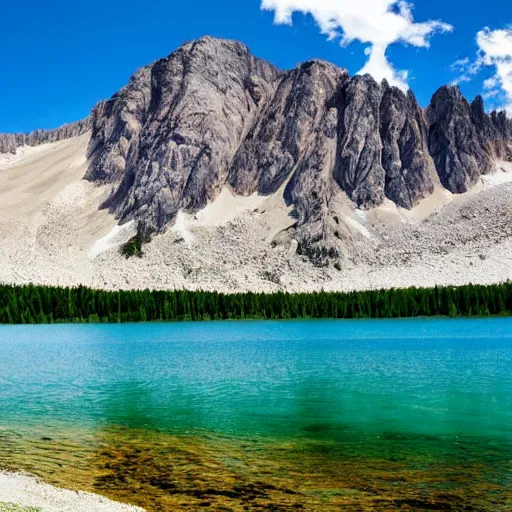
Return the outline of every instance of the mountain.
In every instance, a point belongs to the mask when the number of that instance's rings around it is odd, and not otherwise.
[[[0,153],[13,154],[20,148],[89,135],[84,179],[109,192],[98,206],[108,211],[123,226],[135,226],[147,241],[171,228],[179,230],[180,214],[197,215],[225,194],[241,198],[281,198],[290,220],[268,243],[273,246],[295,241],[295,251],[320,266],[335,261],[338,268],[373,251],[376,234],[361,219],[373,216],[391,203],[401,212],[413,211],[440,194],[464,194],[478,186],[483,176],[492,175],[501,163],[512,162],[512,121],[502,113],[486,114],[481,96],[469,103],[456,86],[444,86],[435,93],[428,107],[422,111],[411,91],[406,93],[368,75],[351,77],[346,70],[320,60],[311,60],[285,72],[254,56],[243,43],[207,37],[186,43],[170,55],[136,71],[126,86],[108,100],[97,103],[88,119],[49,131],[40,130],[26,135],[0,135]]]
[[[32,147],[48,143],[56,142],[70,138],[82,135],[91,129],[91,117],[86,118],[86,119],[66,124],[56,129],[48,130],[39,129],[26,134],[22,133],[12,134],[0,134],[0,154],[16,154],[17,149],[26,146]]]

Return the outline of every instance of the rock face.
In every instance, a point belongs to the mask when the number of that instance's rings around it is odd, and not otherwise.
[[[55,142],[69,138],[79,136],[87,132],[91,128],[92,120],[89,116],[86,119],[64,125],[56,129],[46,130],[41,129],[25,134],[21,133],[17,134],[0,134],[0,153],[15,153],[17,148],[23,146],[30,146],[32,147],[47,143]]]
[[[273,95],[261,111],[237,152],[230,166],[228,182],[237,193],[245,195],[257,192],[265,195],[274,193],[290,176],[297,166],[302,164],[315,147],[318,131],[330,131],[324,124],[327,113],[334,104],[339,87],[348,77],[347,72],[322,61],[310,61],[280,76]],[[335,137],[335,130],[331,129],[330,137]],[[289,198],[293,187],[288,192]]]
[[[332,171],[336,156],[337,114],[338,89],[348,78],[347,72],[325,62],[315,60],[303,64],[279,77],[275,93],[263,109],[235,156],[230,167],[228,183],[239,194],[248,195],[256,192],[265,195],[274,193],[286,183],[284,194],[287,204],[294,206],[294,213],[297,218],[297,235],[299,243],[299,250],[315,258],[325,252],[337,254],[336,244],[332,244],[334,234],[330,224],[328,205],[333,192]]]
[[[370,75],[355,77],[343,85],[339,97],[338,108],[339,114],[337,159],[333,177],[340,186],[358,206],[375,206],[383,202],[384,194],[385,172],[381,164],[382,144],[380,133],[380,104],[382,96],[381,88]]]
[[[401,207],[410,209],[432,191],[436,178],[432,160],[428,152],[426,130],[422,112],[412,92],[405,94],[400,90],[385,83],[379,85],[369,75],[353,77],[342,86],[339,104],[340,111],[338,133],[338,156],[334,174],[335,179],[340,186],[358,206],[365,207],[378,206],[386,197]]]
[[[481,175],[493,172],[496,159],[510,159],[512,155],[512,121],[507,119],[504,113],[494,113],[490,116],[485,113],[483,101],[479,95],[470,105],[462,95],[458,87],[444,86],[435,93],[426,113],[429,133],[429,148],[442,184],[455,194],[465,192],[476,183]]]
[[[296,217],[294,233],[300,251],[318,262],[343,256],[346,239],[357,236],[342,219],[347,210],[366,209],[381,205],[386,198],[409,210],[441,184],[454,193],[466,192],[482,175],[493,171],[497,159],[512,160],[512,122],[502,113],[486,114],[480,96],[470,105],[457,87],[441,87],[423,113],[411,91],[407,94],[383,81],[381,85],[368,75],[349,78],[347,71],[320,60],[309,61],[289,71],[282,71],[251,54],[246,46],[238,42],[205,37],[185,44],[169,56],[137,71],[123,89],[94,108],[90,119],[53,131],[0,137],[0,151],[12,152],[20,145],[47,142],[91,130],[86,180],[112,184],[113,193],[103,204],[123,223],[135,219],[149,236],[163,231],[174,222],[179,210],[197,211],[216,198],[224,186],[241,195],[281,193]],[[341,216],[339,204],[345,205]]]
[[[382,156],[382,165],[385,171],[385,195],[399,206],[410,209],[414,206],[423,198],[433,192],[434,184],[438,181],[433,161],[428,150],[427,131],[422,112],[412,92],[408,92],[406,96],[397,88],[385,87],[381,104],[381,114],[380,134],[383,145]]]
[[[239,195],[270,195],[283,188],[284,200],[291,206],[297,219],[295,230],[299,250],[317,261],[340,256],[350,231],[341,227],[333,200],[344,192],[356,207],[369,208],[380,205],[386,198],[409,210],[431,193],[438,182],[454,193],[466,192],[483,174],[493,171],[495,158],[511,158],[511,122],[502,114],[485,115],[481,98],[469,105],[457,87],[443,87],[434,96],[425,116],[411,91],[406,94],[384,82],[380,85],[368,75],[349,78],[347,71],[318,60],[307,62],[283,73],[270,64],[252,56],[246,46],[236,42],[205,37],[184,45],[166,58],[139,70],[124,89],[94,109],[87,179],[114,185],[115,191],[104,205],[123,222],[134,219],[140,222],[149,235],[163,231],[181,209],[196,211],[215,198],[226,184]]]
[[[339,256],[347,232],[338,223],[331,199],[343,191],[359,207],[366,208],[378,205],[387,197],[403,207],[410,208],[431,192],[436,178],[427,148],[426,127],[421,110],[413,96],[374,81],[370,76],[349,78],[347,71],[320,60],[309,61],[283,73],[270,64],[252,56],[246,46],[236,42],[205,37],[184,45],[166,58],[139,70],[124,88],[110,99],[97,105],[92,113],[92,136],[89,150],[90,166],[85,179],[114,185],[114,192],[104,205],[123,222],[136,219],[149,234],[161,232],[172,222],[180,209],[196,211],[215,198],[226,184],[239,195],[271,195],[283,187],[284,200],[292,207],[297,220],[295,228],[300,250],[315,259]]]
[[[251,55],[246,47],[240,43],[206,37],[184,45],[165,59],[160,60],[136,73],[125,88],[108,101],[98,104],[93,113],[93,128],[89,156],[92,162],[85,179],[116,184],[115,194],[104,204],[124,222],[134,219],[141,221],[150,233],[162,231],[180,209],[195,210],[202,208],[219,193],[226,182],[230,165],[240,145],[247,135],[261,109],[273,95],[279,73],[274,66]]]
[[[483,134],[479,132],[473,115],[474,111],[462,95],[459,88],[446,86],[435,93],[428,108],[427,115],[429,126],[429,148],[442,184],[451,191],[457,193],[465,192],[476,183],[480,175],[490,173],[493,167],[493,161],[489,146],[485,142]]]

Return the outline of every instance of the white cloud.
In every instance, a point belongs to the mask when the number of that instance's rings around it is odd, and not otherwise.
[[[449,68],[451,71],[455,71],[459,73],[459,76],[453,80],[452,79],[451,85],[457,85],[463,82],[471,82],[473,73],[472,64],[468,56],[457,60],[451,64]]]
[[[421,23],[413,22],[412,5],[403,0],[262,0],[261,9],[274,11],[276,24],[292,24],[292,16],[294,12],[313,15],[322,33],[330,39],[340,39],[344,46],[356,40],[371,45],[365,53],[370,57],[360,73],[369,73],[377,80],[387,79],[390,84],[406,89],[407,71],[396,71],[385,55],[389,44],[400,42],[418,47],[429,47],[429,37],[436,32],[444,32],[452,30],[451,26],[440,21],[432,20]]]
[[[492,91],[484,92],[482,95],[483,99],[490,99],[495,97],[499,95],[499,90],[490,90]]]
[[[493,100],[492,107],[501,110],[505,110],[510,117],[512,117],[512,26],[504,29],[491,30],[487,27],[478,32],[476,38],[478,49],[475,61],[467,58],[457,60],[449,67],[453,71],[458,71],[461,75],[452,82],[456,84],[471,80],[485,68],[490,67],[494,68],[494,74],[483,81],[483,98]]]
[[[466,82],[470,82],[472,79],[472,77],[471,77],[466,74],[461,74],[460,76],[455,79],[451,82],[451,85],[458,85],[461,83]]]
[[[407,83],[408,71],[404,70],[399,71],[395,70],[387,58],[385,54],[387,47],[386,45],[378,45],[374,44],[371,48],[367,48],[368,52],[365,52],[369,57],[367,62],[358,74],[365,74],[367,73],[374,77],[376,81],[382,81],[385,77],[391,85],[399,87],[404,90],[408,89]]]
[[[454,62],[450,67],[451,70],[455,70],[464,71],[469,66],[470,62],[470,61],[469,57],[465,57],[467,58],[460,59]]]
[[[495,59],[503,59],[510,60],[512,57],[512,27],[505,29],[500,29],[492,31],[487,27],[477,33],[477,43],[483,54],[483,58],[486,64],[493,64]]]
[[[488,90],[490,89],[494,89],[499,86],[500,82],[499,78],[497,76],[493,76],[489,78],[485,80],[484,79],[483,85],[484,89]],[[496,93],[498,92],[497,90]]]
[[[512,26],[504,29],[491,30],[487,27],[477,33],[477,42],[479,49],[479,54],[477,62],[480,67],[485,66],[492,66],[495,70],[495,74],[490,78],[484,81],[484,87],[487,91],[487,97],[500,95],[503,100],[502,107],[511,118],[512,116]]]

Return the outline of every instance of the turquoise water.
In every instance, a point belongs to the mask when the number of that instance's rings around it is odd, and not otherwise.
[[[512,318],[492,319],[441,319],[362,321],[266,321],[157,324],[25,326],[0,326],[0,430],[30,437],[74,429],[92,433],[112,427],[188,436],[216,435],[220,438],[324,442],[343,447],[344,454],[384,459],[433,456],[462,464],[469,462],[492,465],[501,484],[509,483],[512,454]]]
[[[1,420],[4,425],[74,422],[89,425],[108,423],[173,431],[204,429],[226,433],[288,435],[335,436],[349,428],[375,433],[391,430],[429,434],[483,435],[512,439],[512,321],[508,319],[483,320],[423,320],[244,322],[89,326],[0,326],[0,400]]]

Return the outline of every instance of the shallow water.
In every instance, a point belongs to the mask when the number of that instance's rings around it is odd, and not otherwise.
[[[512,319],[452,320],[304,321],[48,326],[0,326],[0,466],[30,470],[50,482],[98,492],[154,510],[266,510],[422,510],[512,510]]]

